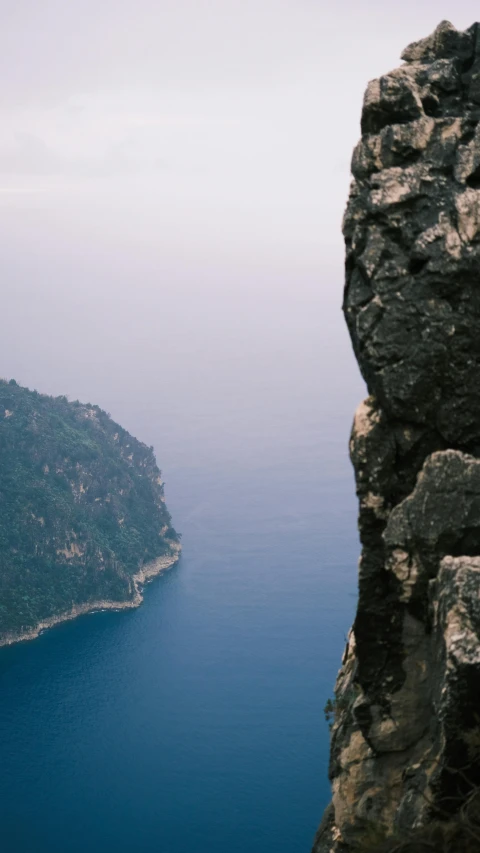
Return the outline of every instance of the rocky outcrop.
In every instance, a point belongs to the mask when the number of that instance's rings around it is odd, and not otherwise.
[[[480,24],[462,33],[444,21],[431,36],[411,45],[403,52],[404,65],[368,85],[362,113],[362,136],[352,159],[353,180],[344,223],[346,250],[345,315],[356,356],[370,395],[356,413],[350,447],[359,501],[359,526],[362,548],[359,571],[359,604],[337,683],[330,767],[333,797],[313,847],[315,851],[373,850],[378,839],[404,833],[458,811],[480,778]]]

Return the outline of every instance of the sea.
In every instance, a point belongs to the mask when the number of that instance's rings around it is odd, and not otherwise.
[[[329,797],[328,770],[329,729],[323,710],[332,690],[356,604],[358,543],[353,475],[347,453],[353,410],[365,394],[341,315],[341,272],[337,271],[323,286],[313,273],[297,289],[287,282],[261,291],[217,287],[193,294],[174,287],[164,299],[153,286],[136,314],[138,292],[115,282],[124,296],[121,306],[114,294],[107,305],[111,323],[99,322],[95,312],[108,310],[90,281],[89,297],[52,294],[58,312],[76,312],[75,341],[69,323],[41,339],[35,357],[27,353],[8,367],[20,384],[98,404],[155,451],[164,476],[167,503],[184,547],[179,564],[147,586],[143,605],[134,611],[95,613],[54,628],[37,639],[0,650],[0,853],[307,853]],[[24,303],[25,326],[41,323],[46,299]],[[82,347],[82,322],[91,335]]]

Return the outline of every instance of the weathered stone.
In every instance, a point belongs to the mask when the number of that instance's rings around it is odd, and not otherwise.
[[[377,133],[388,125],[408,122],[420,118],[423,113],[419,92],[408,71],[402,73],[403,69],[397,71],[373,81],[368,86],[364,100],[361,124],[362,133]]]
[[[345,312],[359,364],[370,389],[390,417],[426,424],[439,431],[448,443],[469,447],[480,441],[480,395],[476,394],[480,356],[476,324],[480,322],[480,132],[475,104],[467,99],[472,77],[462,83],[459,69],[473,50],[473,32],[462,34],[443,23],[433,36],[416,46],[411,63],[369,84],[365,98],[362,125],[365,134],[354,152],[352,167],[355,178],[344,223],[347,257]]]
[[[436,808],[455,813],[480,779],[480,378],[480,26],[475,24],[463,34],[444,21],[431,36],[408,47],[402,57],[407,64],[368,84],[362,115],[362,138],[352,156],[353,181],[344,221],[346,252],[345,315],[354,350],[371,396],[357,409],[350,444],[359,502],[359,526],[362,549],[359,567],[359,603],[336,687],[336,711],[331,748],[332,804],[315,840],[315,853],[349,853],[371,837],[409,831],[428,822]]]
[[[469,59],[473,53],[474,47],[474,41],[473,26],[470,31],[462,32],[457,31],[449,21],[442,21],[431,36],[411,44],[403,51],[401,58],[407,62],[427,61],[445,57],[459,57],[463,59]]]

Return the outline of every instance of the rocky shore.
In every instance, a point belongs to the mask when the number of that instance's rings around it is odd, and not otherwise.
[[[45,395],[21,386],[14,380],[0,380],[0,645],[32,637],[54,624],[98,608],[135,606],[140,584],[153,572],[162,567],[162,561],[175,561],[180,543],[165,502],[164,484],[153,450],[129,433],[98,406]]]
[[[181,552],[181,545],[173,542],[172,549],[174,553],[168,556],[160,557],[144,565],[132,578],[134,591],[133,599],[122,601],[101,600],[75,605],[69,610],[41,621],[33,628],[23,633],[15,634],[6,634],[0,637],[0,647],[11,645],[20,642],[36,639],[45,631],[57,625],[86,614],[110,610],[120,610],[136,608],[144,601],[143,587],[156,577],[175,565],[179,560]]]

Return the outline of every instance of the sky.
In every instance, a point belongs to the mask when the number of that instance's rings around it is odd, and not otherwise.
[[[267,315],[274,300],[288,313],[293,300],[309,300],[313,311],[340,304],[343,250],[340,225],[348,190],[350,154],[358,138],[362,98],[367,81],[398,65],[401,51],[411,41],[429,34],[443,17],[462,29],[474,22],[478,6],[469,0],[405,0],[401,3],[308,0],[18,0],[2,0],[0,15],[1,131],[0,138],[0,258],[3,282],[3,307],[9,319],[3,330],[0,354],[4,374],[52,391],[89,390],[79,379],[78,350],[95,350],[97,370],[84,364],[84,375],[97,376],[102,364],[101,335],[119,352],[123,342],[156,336],[161,325],[189,328],[188,314],[218,332],[227,317]]]

